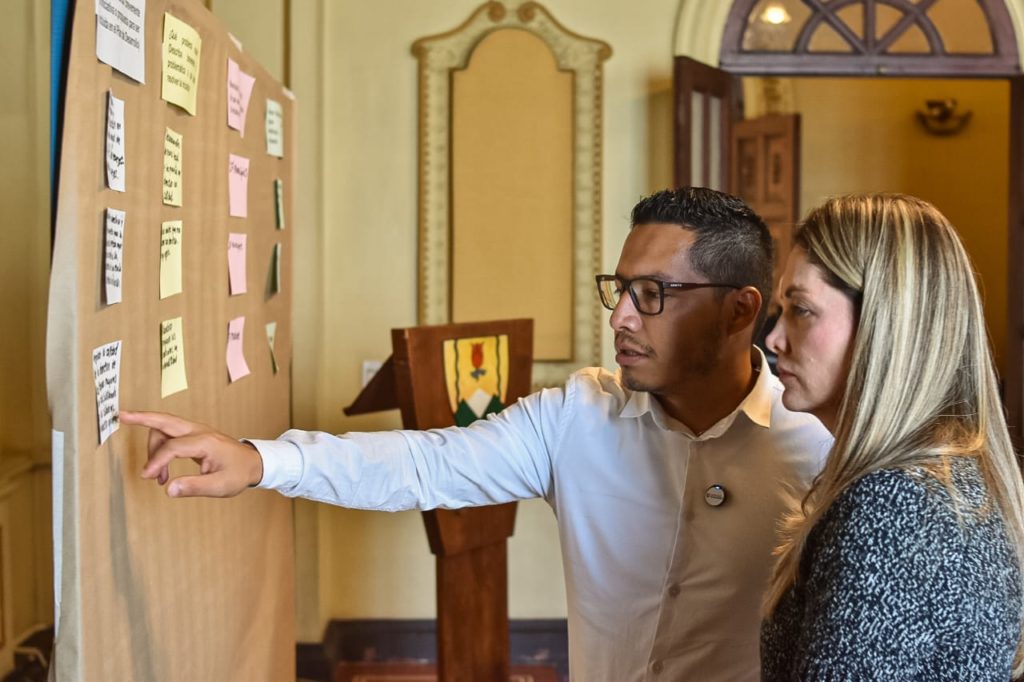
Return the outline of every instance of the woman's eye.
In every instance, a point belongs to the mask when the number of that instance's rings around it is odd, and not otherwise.
[[[782,312],[784,316],[792,318],[803,318],[812,314],[810,309],[801,305],[793,303],[783,304],[783,308]]]

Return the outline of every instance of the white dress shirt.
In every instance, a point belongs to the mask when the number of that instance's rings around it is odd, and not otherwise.
[[[782,385],[769,371],[763,357],[757,384],[736,410],[699,436],[669,416],[649,393],[629,391],[617,375],[598,368],[579,370],[562,388],[542,390],[467,428],[334,435],[290,430],[275,441],[252,441],[263,457],[264,475],[259,487],[348,507],[389,511],[474,506],[545,497],[557,516],[567,589],[571,678],[579,682],[630,682],[638,680],[759,680],[759,610],[771,567],[779,515],[800,497],[823,464],[832,438],[813,416],[788,412],[781,404]],[[704,493],[715,484],[725,489],[725,502],[712,507]]]

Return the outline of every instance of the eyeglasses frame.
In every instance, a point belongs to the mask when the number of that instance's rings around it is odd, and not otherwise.
[[[729,288],[738,290],[744,288],[739,285],[727,283],[698,283],[665,281],[651,276],[640,276],[628,279],[619,277],[615,275],[600,274],[595,276],[595,280],[602,306],[609,310],[614,311],[615,305],[610,306],[606,303],[602,294],[602,282],[616,282],[621,284],[624,290],[628,292],[635,309],[640,315],[653,316],[660,315],[664,311],[665,295],[665,289],[692,290],[707,288]],[[644,280],[656,283],[659,287],[659,309],[655,312],[646,312],[642,310],[632,286],[634,281]]]

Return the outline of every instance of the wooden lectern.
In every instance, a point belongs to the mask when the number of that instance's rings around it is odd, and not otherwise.
[[[532,359],[532,319],[511,320],[392,329],[393,354],[345,412],[349,416],[400,407],[404,428],[421,430],[464,424],[510,404],[530,391]],[[474,682],[508,680],[510,668],[507,590],[507,538],[513,535],[516,503],[457,510],[434,510],[423,513],[429,544],[436,557],[438,662],[439,682]]]

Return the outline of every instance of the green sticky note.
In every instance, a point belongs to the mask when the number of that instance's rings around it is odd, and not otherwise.
[[[278,364],[276,359],[275,346],[276,330],[277,322],[271,322],[266,324],[266,332],[268,344],[269,345],[273,374],[278,374]]]
[[[279,242],[275,244],[272,254],[267,282],[267,297],[272,296],[280,292],[281,288],[281,254],[282,244]]]
[[[279,179],[274,179],[276,221],[276,225],[277,229],[281,230],[285,229],[284,199],[283,192],[283,180]]]

